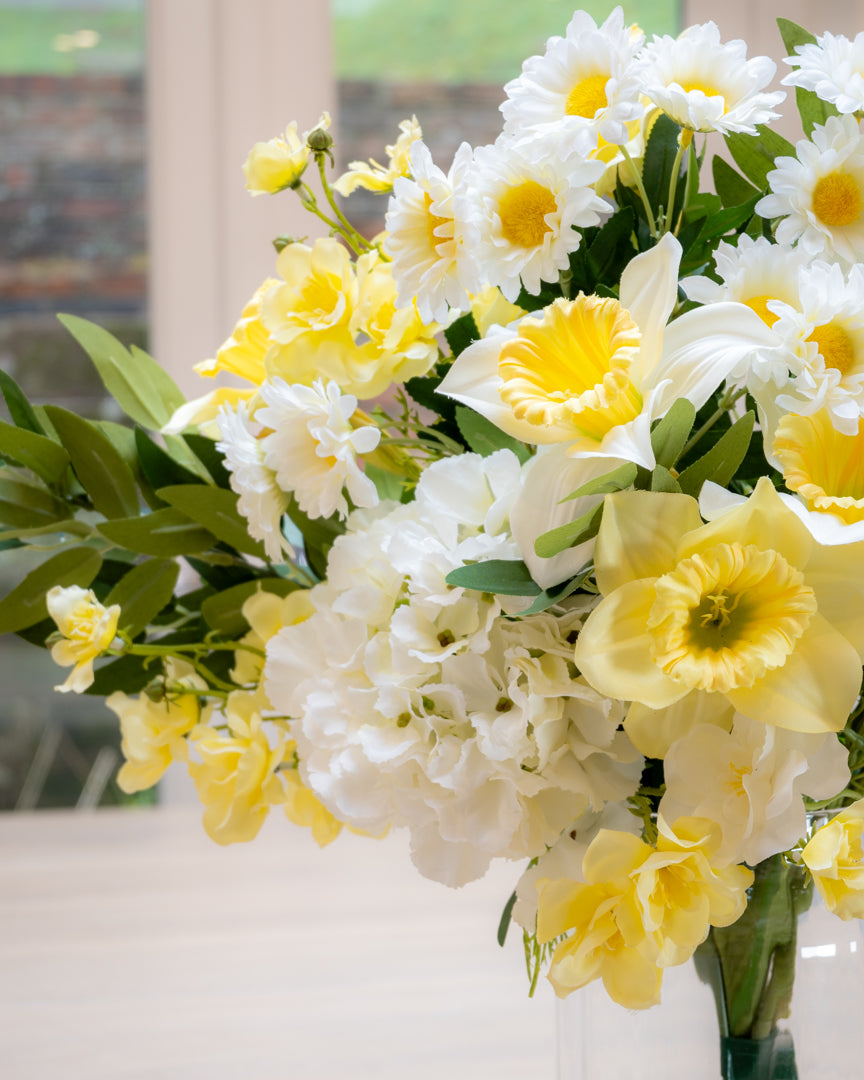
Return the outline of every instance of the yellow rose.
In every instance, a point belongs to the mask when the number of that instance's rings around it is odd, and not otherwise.
[[[801,859],[810,871],[827,908],[842,919],[864,918],[864,800],[860,800],[836,815],[829,823],[818,830],[803,849]]]
[[[206,691],[207,685],[187,662],[168,659],[165,666],[166,698],[155,702],[145,693],[134,699],[119,691],[113,693],[106,700],[106,704],[119,718],[122,737],[121,749],[126,761],[119,771],[117,781],[121,789],[129,794],[152,787],[162,776],[172,761],[187,759],[186,735],[200,721],[202,713],[197,691]]]
[[[283,597],[261,589],[245,601],[242,608],[242,614],[250,626],[250,632],[241,639],[243,644],[260,649],[284,626],[294,625],[307,619],[315,610],[307,589],[298,589]],[[238,684],[245,685],[259,682],[265,660],[250,651],[237,650],[235,668],[231,672],[232,679]],[[263,684],[259,689],[263,695]]]
[[[308,132],[298,136],[296,120],[287,126],[284,137],[278,136],[265,142],[256,143],[251,149],[243,166],[247,189],[254,195],[277,193],[298,183],[308,163],[310,151],[307,145]],[[326,129],[330,126],[330,116],[324,112],[316,127]]]
[[[94,682],[93,660],[110,647],[116,635],[120,608],[116,604],[106,609],[97,599],[93,592],[74,585],[67,587],[55,586],[48,593],[46,598],[48,613],[57,625],[62,639],[54,643],[51,649],[51,657],[57,665],[73,668],[65,683],[54,688],[60,691],[81,693]]]

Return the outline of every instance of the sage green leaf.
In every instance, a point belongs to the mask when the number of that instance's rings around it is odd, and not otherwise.
[[[238,551],[263,559],[267,558],[263,543],[250,536],[246,520],[237,509],[237,493],[206,484],[183,484],[159,488],[157,492],[158,496],[212,533],[216,538]]]
[[[228,638],[234,638],[248,631],[249,626],[242,613],[242,608],[247,599],[259,591],[269,592],[283,597],[300,588],[297,584],[283,578],[269,577],[251,580],[222,591],[207,598],[201,603],[201,613],[209,626]]]
[[[795,149],[791,143],[776,132],[764,125],[757,125],[757,135],[730,133],[723,136],[736,164],[760,192],[767,188],[767,175],[774,167],[775,159],[779,156],[795,157]]]
[[[77,585],[85,589],[94,580],[102,563],[101,555],[92,548],[80,546],[62,551],[48,559],[28,574],[21,583],[0,601],[0,633],[19,632],[45,619],[47,615],[46,593],[56,585],[66,587]]]
[[[715,155],[712,161],[712,170],[715,189],[724,207],[731,207],[741,205],[761,193],[719,155]]]
[[[749,410],[733,424],[707,453],[695,461],[679,475],[678,482],[682,491],[697,498],[704,482],[710,480],[724,487],[732,480],[739,466],[746,456],[751,440],[756,415]]]
[[[657,464],[664,466],[667,470],[673,468],[685,446],[695,421],[696,411],[692,403],[686,398],[680,398],[675,401],[662,419],[656,424],[651,432],[651,442]]]
[[[494,559],[465,565],[449,572],[444,580],[450,585],[498,595],[537,596],[542,590],[533,580],[525,563],[520,560],[508,560]]]
[[[149,429],[160,430],[185,400],[184,396],[165,369],[140,349],[134,347],[131,353],[110,333],[92,322],[73,315],[62,314],[57,317],[90,356],[105,387],[131,419]]]
[[[193,433],[180,436],[165,436],[166,446],[169,452],[194,472],[199,472],[203,468],[205,472],[201,478],[206,480],[211,479],[218,486],[226,489],[230,489],[230,473],[224,465],[224,455],[218,450],[213,439]],[[179,443],[185,448],[184,452]]]
[[[67,518],[37,527],[0,530],[0,544],[16,539],[23,540],[41,537],[54,536],[58,537],[58,546],[68,536],[76,536],[83,540],[95,537],[95,530],[88,524],[80,520],[72,518]]]
[[[134,437],[139,465],[145,479],[154,490],[171,485],[200,483],[209,479],[190,469],[174,453],[170,453],[157,444],[141,427],[135,427]],[[182,439],[175,437],[171,447],[173,452],[178,444],[183,447],[188,456],[192,456]]]
[[[535,540],[535,553],[541,558],[550,558],[597,535],[602,517],[603,505],[602,501],[572,521],[542,534]]]
[[[632,485],[636,478],[638,470],[636,465],[632,463],[626,463],[584,484],[564,498],[561,502],[597,494],[604,494],[626,489]]]
[[[130,551],[153,556],[168,558],[205,551],[216,543],[216,537],[185,514],[172,507],[135,517],[119,518],[100,523],[98,531],[113,543]]]
[[[456,421],[463,437],[470,450],[485,457],[501,449],[511,450],[523,464],[532,456],[525,445],[507,434],[486,418],[466,406],[458,405],[455,411]]]
[[[652,472],[650,490],[659,492],[680,493],[681,489],[680,485],[670,471],[662,465],[658,464]]]
[[[517,893],[514,891],[506,903],[501,916],[497,933],[497,940],[499,945],[503,947],[505,943],[512,915],[513,909],[517,900]]]
[[[57,498],[41,485],[26,480],[22,477],[2,475],[9,471],[3,468],[0,472],[0,522],[15,529],[37,529],[70,519],[70,510],[66,503]]]
[[[174,560],[153,558],[135,566],[126,573],[109,593],[105,601],[106,606],[117,604],[121,609],[118,627],[133,638],[150,623],[171,600],[179,572],[179,566]]]
[[[569,581],[548,590],[543,590],[533,601],[530,606],[520,612],[520,616],[529,615],[539,613],[561,602],[579,589],[590,575],[594,567],[589,563],[587,567]]]
[[[392,500],[397,502],[401,501],[405,489],[403,481],[399,476],[386,470],[367,463],[364,468],[366,476],[374,483],[379,499],[383,501]]]
[[[92,501],[94,508],[108,518],[124,518],[136,514],[140,505],[133,473],[123,457],[104,433],[94,424],[58,406],[46,406],[46,412],[70,458],[77,477]]]
[[[70,463],[69,455],[64,449],[52,440],[31,430],[13,425],[0,420],[0,453],[13,457],[22,465],[34,472],[50,485],[60,481]]]
[[[708,216],[704,221],[697,238],[699,242],[711,241],[735,230],[745,223],[753,216],[756,203],[762,195],[758,192],[755,196],[740,205],[726,208]]]
[[[133,655],[125,655],[94,668],[94,682],[83,693],[101,698],[105,698],[118,691],[128,695],[140,692],[157,676],[161,674],[162,667],[158,658]]]
[[[12,376],[0,370],[0,387],[10,415],[16,426],[33,432],[42,435],[46,433],[28,399]]]

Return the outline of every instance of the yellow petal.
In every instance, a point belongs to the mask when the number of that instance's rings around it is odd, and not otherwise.
[[[814,552],[806,568],[806,582],[815,592],[819,610],[851,643],[864,661],[864,542],[828,546],[814,545]]]
[[[601,828],[589,846],[583,858],[583,872],[587,881],[595,884],[621,877],[626,877],[650,856],[653,849],[632,833]]]
[[[696,724],[712,724],[726,731],[731,731],[734,709],[723,695],[694,691],[675,703],[663,709],[651,709],[636,701],[631,705],[624,723],[624,729],[637,750],[647,757],[664,758],[673,742],[687,734]]]
[[[603,967],[603,981],[605,989],[611,998],[619,1004],[628,1009],[645,1009],[660,1003],[660,991],[662,979],[662,970],[646,959],[634,949],[625,948],[617,951],[612,958],[607,960]]]
[[[610,697],[622,700],[640,701],[653,708],[662,708],[679,700],[688,693],[688,687],[675,682],[663,673],[652,659],[651,650],[653,639],[645,628],[655,599],[654,578],[627,582],[606,597],[590,615],[577,640],[574,658],[576,665],[595,690]]]
[[[697,501],[687,495],[644,491],[622,491],[607,496],[595,549],[596,581],[604,597],[624,583],[638,579],[659,577],[674,568],[677,546],[685,534],[702,526]]]

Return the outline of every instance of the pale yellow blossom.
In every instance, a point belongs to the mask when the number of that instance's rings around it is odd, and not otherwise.
[[[395,144],[384,147],[389,163],[385,166],[372,159],[368,161],[354,161],[349,163],[347,172],[337,179],[332,186],[341,195],[348,196],[359,187],[376,192],[386,192],[391,190],[396,179],[410,173],[410,153],[412,144],[423,136],[416,115],[399,123],[400,134]]]
[[[810,871],[827,908],[842,919],[864,918],[864,830],[864,800],[859,800],[836,815],[828,824],[817,830],[802,851],[802,861]]]
[[[69,587],[55,586],[48,592],[46,599],[48,612],[57,625],[62,638],[52,645],[51,656],[55,663],[63,667],[74,666],[65,683],[55,687],[58,691],[82,693],[94,682],[93,660],[109,648],[116,635],[120,608],[116,604],[106,609],[97,599],[92,591],[74,585]]]
[[[298,183],[308,163],[310,151],[307,145],[308,132],[298,135],[296,120],[292,121],[286,129],[284,136],[277,136],[265,142],[256,143],[251,149],[243,166],[247,189],[254,195],[265,194],[274,194]],[[315,127],[326,130],[330,125],[330,116],[325,111]]]

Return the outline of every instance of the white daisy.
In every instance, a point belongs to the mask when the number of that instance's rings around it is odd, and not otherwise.
[[[311,387],[300,384],[290,385],[277,377],[261,387],[260,395],[265,404],[256,411],[256,420],[270,431],[261,440],[265,465],[275,476],[277,484],[284,490],[293,492],[301,510],[311,518],[328,517],[337,511],[344,518],[349,510],[343,492],[345,488],[356,507],[372,507],[379,499],[374,484],[361,470],[356,456],[374,451],[380,439],[380,429],[369,424],[354,428],[350,421],[357,408],[357,398],[343,393],[336,383],[317,380]]]
[[[467,175],[472,163],[472,149],[466,142],[460,145],[448,175],[432,163],[430,151],[420,140],[413,142],[410,158],[411,178],[403,177],[395,180],[385,220],[388,232],[384,242],[385,251],[393,258],[392,272],[398,288],[398,304],[404,308],[414,301],[424,322],[445,322],[449,306],[466,307],[469,302],[468,292],[478,289],[477,276],[471,257],[471,246],[465,239],[464,201],[467,189]]]
[[[796,46],[794,55],[785,58],[785,62],[796,68],[781,80],[781,84],[799,87],[814,92],[821,99],[834,105],[841,114],[850,114],[864,109],[864,32],[858,33],[852,42],[845,35],[835,35],[827,32],[817,38],[817,42]]]
[[[275,563],[295,556],[294,550],[282,533],[281,522],[290,498],[280,487],[276,480],[275,472],[265,464],[263,442],[253,433],[245,402],[239,402],[236,411],[224,407],[219,413],[218,422],[222,440],[215,445],[225,456],[225,464],[231,475],[230,481],[232,490],[239,495],[237,509],[246,518],[249,535],[263,543],[268,558]]]
[[[634,58],[645,37],[624,24],[622,9],[617,6],[600,28],[586,12],[576,11],[564,36],[549,39],[544,56],[533,56],[524,62],[521,76],[504,85],[507,100],[500,107],[505,119],[504,131],[518,139],[518,145],[529,153],[535,144],[540,152],[552,143],[559,156],[566,158],[575,152],[591,152],[597,147],[598,138],[617,145],[627,142],[630,136],[627,125],[642,118],[644,112]]]
[[[577,158],[567,164],[553,157],[540,162],[530,161],[505,140],[499,140],[496,144],[476,149],[472,183],[472,217],[476,232],[476,259],[482,279],[497,286],[508,300],[515,303],[520,291],[520,279],[530,293],[539,293],[542,281],[556,281],[560,270],[569,266],[569,255],[579,247],[581,237],[575,229],[597,225],[610,211],[610,206],[597,196],[591,186],[605,170],[602,162]]]
[[[645,94],[683,127],[699,131],[739,132],[756,134],[756,125],[767,123],[779,116],[773,108],[786,98],[783,91],[766,93],[763,89],[774,77],[776,66],[767,56],[746,59],[746,43],[740,39],[721,44],[718,27],[712,22],[691,26],[676,38],[655,36],[642,53],[642,89]]]
[[[854,116],[828,117],[826,124],[813,127],[812,140],[800,140],[796,145],[796,157],[778,157],[775,161],[776,168],[767,174],[771,193],[756,204],[756,212],[765,218],[782,217],[776,229],[777,242],[789,244],[796,242],[811,256],[825,253],[853,263],[864,254],[864,141]]]

